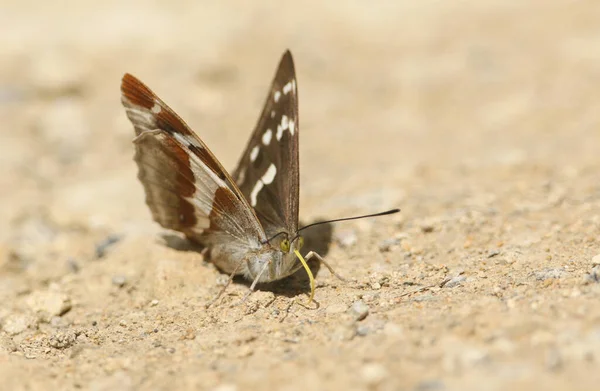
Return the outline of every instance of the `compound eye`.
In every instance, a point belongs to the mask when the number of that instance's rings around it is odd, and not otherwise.
[[[290,243],[288,239],[285,239],[280,242],[280,247],[281,251],[285,252],[285,253],[289,252],[290,248]]]
[[[304,239],[301,235],[298,239],[298,250],[302,249],[302,248],[304,244]]]

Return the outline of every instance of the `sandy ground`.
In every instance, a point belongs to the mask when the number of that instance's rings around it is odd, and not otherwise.
[[[176,390],[327,389],[420,390],[597,390],[600,379],[600,218],[600,1],[483,1],[295,2],[275,7],[273,2],[161,2],[81,1],[64,3],[5,1],[0,2],[0,383],[3,390]],[[203,305],[219,290],[225,277],[182,240],[152,223],[132,159],[132,129],[120,104],[119,84],[123,72],[132,72],[156,90],[195,129],[226,166],[232,169],[253,127],[280,55],[288,47],[294,52],[299,81],[301,130],[301,219],[303,223],[401,206],[402,213],[391,217],[340,224],[313,232],[312,248],[319,248],[339,273],[355,281],[342,283],[322,267],[317,276],[316,309],[291,304],[294,298],[306,300],[308,282],[303,272],[277,284],[262,286],[244,305],[229,307],[248,290],[244,281],[235,281],[220,305],[206,310]]]

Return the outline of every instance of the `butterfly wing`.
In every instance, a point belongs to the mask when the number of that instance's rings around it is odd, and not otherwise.
[[[127,74],[123,77],[121,86],[122,100],[128,117],[134,126],[136,135],[134,142],[136,150],[135,159],[139,169],[138,176],[145,189],[147,203],[155,220],[163,227],[184,233],[190,239],[203,244],[213,236],[225,234],[240,245],[258,244],[266,239],[264,231],[248,202],[225,169],[195,133],[161,100],[146,86],[132,75]]]
[[[298,104],[297,85],[292,54],[287,50],[281,59],[260,117],[245,151],[242,156],[234,173],[233,177],[241,191],[255,211],[268,237],[283,231],[293,234],[297,231],[299,200]]]

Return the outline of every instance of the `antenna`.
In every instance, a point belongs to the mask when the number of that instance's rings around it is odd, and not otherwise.
[[[392,209],[387,211],[371,214],[356,216],[329,220],[320,222],[316,222],[303,227],[298,230],[298,233],[306,229],[314,226],[336,222],[352,220],[360,219],[365,218],[376,217],[393,214],[400,212],[400,209],[396,208],[397,209]]]
[[[356,216],[334,219],[325,221],[317,222],[307,225],[299,229],[296,234],[290,242],[293,242],[296,238],[300,236],[299,233],[305,229],[319,225],[326,224],[343,221],[354,220],[373,217],[376,217],[393,214],[400,212],[400,209],[396,208],[387,211],[371,214]],[[270,238],[263,242],[263,244],[269,242],[276,237],[282,234],[288,234],[282,231],[274,235]]]

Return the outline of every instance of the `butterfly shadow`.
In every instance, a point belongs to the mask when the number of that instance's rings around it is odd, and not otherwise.
[[[166,246],[170,248],[178,251],[187,252],[196,252],[201,253],[204,251],[205,247],[197,243],[195,243],[180,235],[181,234],[165,233],[160,234],[160,235]]]

